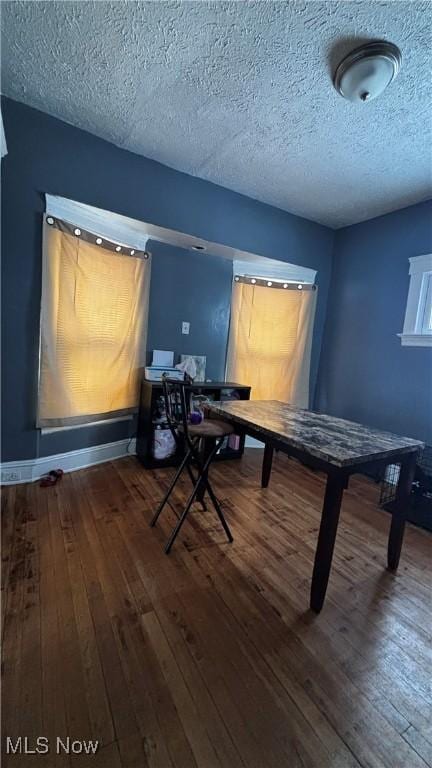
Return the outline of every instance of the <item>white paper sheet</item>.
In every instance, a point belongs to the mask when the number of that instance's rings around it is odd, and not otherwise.
[[[158,366],[173,367],[174,356],[174,352],[172,351],[157,350],[153,350],[153,355],[152,366]]]

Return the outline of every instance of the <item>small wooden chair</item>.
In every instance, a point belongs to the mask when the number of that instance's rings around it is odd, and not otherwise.
[[[174,528],[165,547],[165,554],[169,553],[194,501],[199,500],[205,510],[204,495],[207,491],[227,536],[228,540],[232,542],[233,538],[217,498],[213,490],[208,477],[208,473],[210,465],[226,436],[233,433],[234,429],[229,423],[216,419],[206,419],[197,425],[189,423],[191,386],[189,381],[181,381],[164,376],[162,380],[163,386],[163,393],[168,423],[178,449],[186,449],[185,454],[174,476],[166,493],[152,519],[150,525],[155,525],[179,478],[185,467],[191,480],[193,488],[185,507]],[[206,449],[203,456],[198,447],[201,440],[205,441]],[[196,478],[192,466],[199,472]]]

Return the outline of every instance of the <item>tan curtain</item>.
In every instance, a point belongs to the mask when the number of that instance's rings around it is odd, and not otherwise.
[[[41,350],[39,388],[38,426],[66,426],[131,413],[137,407],[139,369],[145,362],[146,339],[150,274],[150,258],[115,252],[115,243],[96,245],[96,237],[82,232],[80,237],[74,235],[73,228],[47,217],[44,223],[43,271],[41,316]]]
[[[309,405],[309,380],[312,334],[316,300],[316,291],[268,287],[242,282],[234,282],[233,290],[227,364],[227,380],[251,385],[251,399],[277,399],[306,409]]]

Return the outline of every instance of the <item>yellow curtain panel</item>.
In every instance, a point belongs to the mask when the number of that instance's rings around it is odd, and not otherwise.
[[[227,377],[229,381],[251,385],[251,399],[262,400],[274,399],[289,403],[298,407],[309,408],[309,377],[312,334],[316,300],[316,290],[284,289],[238,281],[233,283],[233,290],[227,364]]]
[[[145,363],[146,339],[150,274],[150,259],[141,254],[133,257],[124,247],[121,253],[116,253],[115,244],[96,245],[97,238],[47,216],[44,222],[43,268],[38,423],[40,427],[74,425],[130,413],[137,407],[139,370]]]

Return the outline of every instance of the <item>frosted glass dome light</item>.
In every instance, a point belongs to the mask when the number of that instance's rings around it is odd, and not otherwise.
[[[364,103],[372,100],[379,96],[396,77],[400,69],[402,58],[399,48],[394,44],[384,41],[377,41],[362,46],[352,51],[339,64],[334,75],[334,85],[337,91],[344,97],[353,102],[360,102]]]

